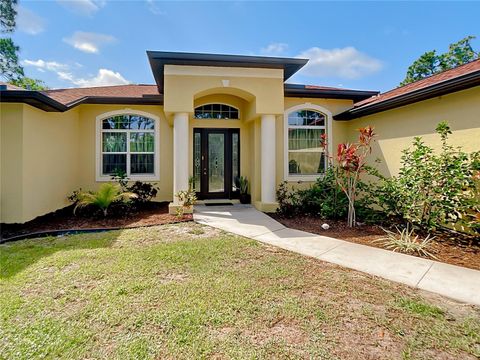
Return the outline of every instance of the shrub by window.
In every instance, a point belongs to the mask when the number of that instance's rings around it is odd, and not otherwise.
[[[325,134],[326,130],[326,115],[318,111],[305,109],[294,111],[288,114],[288,176],[303,175],[316,175],[325,173],[326,164],[324,151],[321,145],[321,135]]]
[[[128,177],[143,176],[154,176],[156,172],[155,166],[156,160],[156,130],[157,132],[155,120],[147,117],[133,114],[125,114],[110,117],[102,120],[101,124],[100,145],[101,176],[109,176],[119,172],[124,172]]]

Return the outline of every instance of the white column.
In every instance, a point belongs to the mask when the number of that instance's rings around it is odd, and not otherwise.
[[[189,122],[188,117],[188,113],[175,113],[174,116],[173,139],[173,179],[174,203],[178,204],[178,199],[176,199],[175,194],[179,191],[188,189],[188,157],[189,141],[188,124]]]
[[[275,115],[262,115],[261,120],[261,203],[275,203],[276,179],[276,145],[275,141],[276,137],[275,120]]]

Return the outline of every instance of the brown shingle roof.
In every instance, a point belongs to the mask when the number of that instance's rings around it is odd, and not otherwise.
[[[393,98],[438,84],[458,77],[464,75],[478,71],[480,71],[480,59],[479,59],[457,67],[453,69],[447,70],[442,72],[400,87],[388,91],[356,103],[354,108],[358,108],[367,104],[370,105],[385,101]]]
[[[91,97],[102,98],[118,98],[119,102],[123,98],[128,98],[130,99],[137,98],[141,99],[146,97],[159,96],[157,85],[147,85],[143,84],[137,85],[131,84],[129,85],[107,86],[100,87],[78,88],[48,90],[43,92],[44,94],[65,105],[74,103],[86,97],[93,98]]]
[[[458,91],[464,90],[473,87],[480,86],[480,58],[471,62],[449,70],[430,76],[426,78],[369,98],[355,103],[353,108],[334,117],[337,120],[349,120],[410,104]]]

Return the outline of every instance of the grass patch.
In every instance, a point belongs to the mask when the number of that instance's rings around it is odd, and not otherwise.
[[[279,358],[363,359],[370,358],[451,358],[474,359],[480,355],[480,326],[478,309],[441,300],[433,304],[413,289],[288,252],[193,223],[130,230],[23,241],[0,245],[0,359],[49,359],[116,358],[120,359]]]
[[[429,317],[433,317],[438,318],[444,316],[444,310],[436,306],[431,305],[423,301],[410,298],[400,297],[396,302],[399,307],[408,311],[414,314]]]

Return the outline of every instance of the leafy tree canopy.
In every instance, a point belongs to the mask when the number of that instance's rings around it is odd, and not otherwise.
[[[19,47],[15,45],[11,38],[2,38],[0,41],[0,74],[7,82],[19,80],[24,76],[24,72],[22,67],[19,63],[19,56],[18,58]]]
[[[408,69],[405,79],[399,84],[402,86],[424,78],[442,71],[451,69],[479,58],[480,53],[474,51],[470,43],[476,36],[467,36],[459,41],[449,45],[449,50],[443,54],[439,54],[434,50],[426,52],[417,59],[413,63]]]
[[[41,80],[25,77],[23,68],[20,64],[18,55],[20,48],[15,44],[11,38],[0,38],[0,75],[3,79],[12,84],[30,90],[43,90],[47,89],[45,83]],[[2,33],[9,33],[14,31],[16,24],[15,18],[17,14],[16,8],[17,0],[0,0],[0,27]]]
[[[17,0],[0,0],[0,22],[1,32],[7,33],[9,32],[13,32],[16,24],[15,19],[17,13],[16,8]]]
[[[41,80],[27,77],[22,77],[21,79],[15,80],[10,81],[10,84],[24,88],[24,89],[38,91],[47,90],[48,88],[45,83]]]

